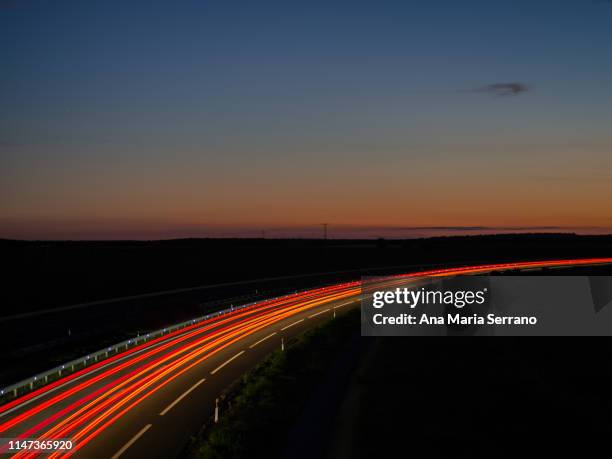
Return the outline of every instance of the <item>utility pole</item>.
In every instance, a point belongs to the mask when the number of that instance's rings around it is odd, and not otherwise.
[[[327,240],[328,236],[328,223],[322,223],[323,229],[323,236],[324,240]]]
[[[218,402],[218,398],[216,398],[215,401],[215,405],[214,422],[217,423],[218,423],[219,415],[219,409]]]

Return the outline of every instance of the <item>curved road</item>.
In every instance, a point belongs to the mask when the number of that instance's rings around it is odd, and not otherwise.
[[[36,457],[38,453],[25,451],[8,451],[7,439],[27,439],[46,440],[69,439],[73,442],[72,450],[52,453],[50,458],[73,455],[89,458],[161,458],[176,457],[188,439],[212,415],[215,399],[230,383],[281,345],[281,340],[296,335],[344,310],[358,306],[363,293],[359,280],[300,293],[258,303],[248,308],[206,320],[130,349],[36,390],[0,407],[0,453],[8,453],[20,458]],[[376,287],[389,286],[411,277],[448,276],[463,274],[486,274],[494,271],[612,264],[611,258],[495,264],[436,270],[384,277]]]

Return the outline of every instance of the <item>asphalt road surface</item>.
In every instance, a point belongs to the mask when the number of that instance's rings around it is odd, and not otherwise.
[[[0,408],[0,452],[18,457],[38,457],[37,451],[7,451],[8,439],[71,440],[73,449],[53,452],[47,457],[74,456],[88,458],[168,458],[176,456],[214,411],[216,397],[238,377],[259,362],[273,350],[281,347],[281,342],[360,304],[361,295],[366,294],[358,281],[318,289],[260,302],[250,307],[215,317],[145,343],[90,366],[6,404]],[[449,276],[460,274],[482,274],[495,271],[515,269],[537,269],[543,267],[583,266],[612,263],[612,259],[589,259],[517,263],[446,269],[383,278],[377,286],[406,282],[406,277]]]

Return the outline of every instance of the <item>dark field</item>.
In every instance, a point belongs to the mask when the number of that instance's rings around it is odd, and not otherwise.
[[[192,239],[144,242],[130,241],[104,242],[27,242],[0,240],[0,252],[6,270],[3,289],[0,293],[1,316],[71,304],[172,289],[228,282],[333,271],[441,263],[603,256],[612,254],[612,236],[538,235],[500,235],[476,237],[453,237],[407,240],[273,240],[251,239]]]
[[[400,450],[407,457],[545,457],[569,455],[580,457],[596,457],[609,446],[607,433],[612,426],[612,397],[604,383],[608,373],[606,365],[611,353],[604,338],[578,339],[513,338],[481,340],[430,339],[422,341],[416,350],[414,340],[403,338],[373,338],[344,391],[344,397],[336,407],[332,430],[320,441],[324,446],[318,457],[348,458],[397,457]]]
[[[0,358],[0,385],[5,385],[68,360],[141,333],[192,318],[210,311],[290,291],[370,274],[412,271],[420,267],[469,263],[540,259],[612,256],[612,236],[508,235],[473,237],[454,237],[413,240],[293,240],[233,239],[183,240],[140,242],[40,242],[0,241],[0,250],[6,271],[0,298],[0,344],[5,351]],[[12,316],[96,301],[102,302],[56,312],[6,319]],[[117,301],[103,301],[119,297],[198,287],[191,290]]]

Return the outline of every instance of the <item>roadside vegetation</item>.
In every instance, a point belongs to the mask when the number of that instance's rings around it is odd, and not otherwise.
[[[303,409],[314,389],[351,336],[359,328],[359,310],[351,310],[320,326],[288,341],[284,351],[279,350],[270,355],[260,364],[234,383],[228,390],[223,398],[219,422],[214,424],[212,418],[203,428],[187,450],[185,456],[191,458],[222,459],[253,457],[278,457],[284,447],[284,440]]]

